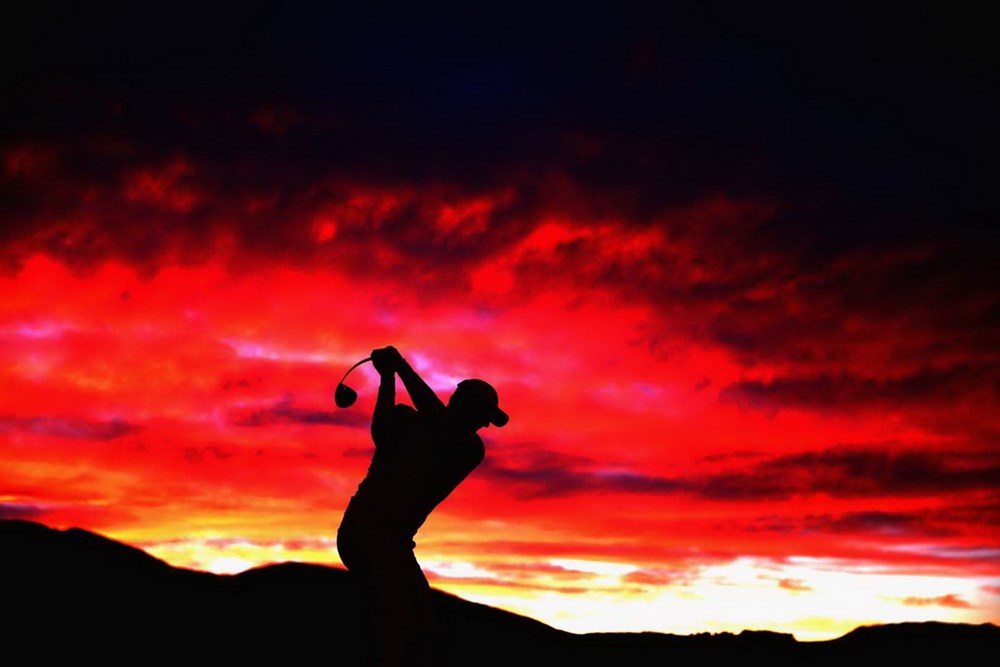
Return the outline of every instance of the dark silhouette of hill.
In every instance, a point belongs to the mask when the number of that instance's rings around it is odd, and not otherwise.
[[[322,660],[325,664],[359,664],[370,635],[364,606],[351,574],[338,568],[298,563],[272,565],[229,576],[174,568],[140,550],[80,529],[60,531],[27,521],[1,521],[0,532],[0,598],[6,618],[3,624],[8,652],[16,647],[47,662],[75,660],[114,664],[141,664],[163,659],[180,659],[205,664],[218,660],[232,665],[238,660],[293,662]],[[577,635],[560,631],[535,620],[434,591],[446,632],[451,663],[532,665],[536,664],[605,665],[655,664],[677,659],[765,660],[771,664],[790,664],[804,659],[873,660],[988,656],[1000,648],[1000,628],[993,625],[910,623],[861,628],[830,642],[798,643],[791,635],[768,632],[683,636],[648,633],[600,633]]]

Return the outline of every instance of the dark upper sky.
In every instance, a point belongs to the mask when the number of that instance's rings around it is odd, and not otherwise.
[[[994,109],[985,99],[990,74],[986,28],[975,17],[941,9],[867,7],[853,12],[838,3],[761,8],[743,3],[609,3],[538,7],[538,3],[504,3],[500,8],[451,3],[431,8],[342,3],[168,3],[157,9],[137,3],[41,3],[34,3],[4,27],[4,139],[71,137],[103,128],[122,131],[155,148],[193,151],[203,155],[256,155],[329,169],[362,170],[387,178],[460,180],[479,185],[516,170],[568,169],[575,178],[598,187],[635,191],[639,210],[724,187],[735,195],[775,190],[809,199],[819,193],[867,205],[873,213],[970,211],[975,177],[967,160],[982,141]],[[279,149],[234,120],[257,108],[269,111],[273,129],[287,131],[287,141]]]

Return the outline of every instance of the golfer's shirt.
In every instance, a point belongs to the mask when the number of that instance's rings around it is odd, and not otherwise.
[[[485,457],[483,442],[475,432],[458,430],[443,412],[429,416],[407,405],[395,405],[389,422],[380,426],[375,444],[375,451],[367,475],[352,498],[347,510],[353,521],[364,521],[369,529],[391,532],[411,540],[432,510],[452,492]]]

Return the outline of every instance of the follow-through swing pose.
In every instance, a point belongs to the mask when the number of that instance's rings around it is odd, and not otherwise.
[[[509,419],[499,407],[497,393],[489,383],[474,379],[461,381],[446,406],[392,346],[372,351],[371,360],[381,378],[371,428],[375,450],[367,474],[347,507],[338,532],[338,551],[346,567],[360,578],[374,605],[376,620],[376,664],[383,665],[439,664],[438,629],[431,603],[429,586],[413,553],[415,535],[432,510],[452,492],[485,457],[484,445],[476,431],[492,424],[503,427]],[[415,407],[395,403],[395,378],[398,374]]]

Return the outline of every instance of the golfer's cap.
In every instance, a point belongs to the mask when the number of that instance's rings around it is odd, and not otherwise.
[[[499,408],[499,400],[498,395],[493,386],[483,380],[475,379],[468,379],[460,382],[457,388],[462,391],[466,392],[487,404],[492,408],[492,413],[489,422],[498,427],[502,427],[508,423],[509,417],[507,413]]]

